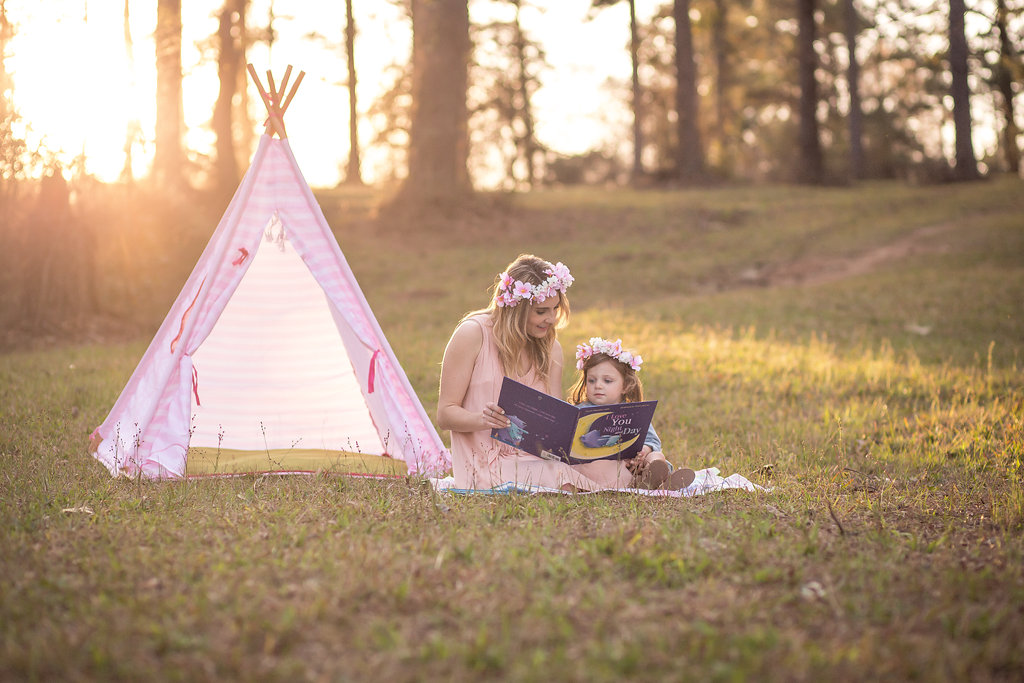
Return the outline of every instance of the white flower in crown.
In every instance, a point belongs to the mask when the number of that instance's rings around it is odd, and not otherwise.
[[[643,360],[640,355],[622,348],[621,339],[612,341],[598,337],[594,337],[587,343],[577,345],[576,357],[577,361],[576,368],[582,370],[587,359],[598,353],[603,354],[631,367],[637,373],[641,368]]]
[[[560,262],[552,266],[550,263],[544,272],[547,277],[542,283],[534,285],[513,279],[507,272],[501,274],[495,290],[495,304],[499,307],[515,307],[521,301],[526,300],[540,303],[559,292],[564,293],[574,280],[567,266]]]

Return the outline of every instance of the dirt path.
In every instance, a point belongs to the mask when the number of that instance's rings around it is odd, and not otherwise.
[[[891,243],[873,248],[863,252],[834,257],[813,257],[801,258],[787,263],[767,264],[759,268],[750,268],[739,275],[739,285],[770,287],[781,286],[812,286],[836,281],[871,272],[885,264],[905,259],[913,255],[929,253],[943,253],[949,250],[950,245],[940,238],[954,229],[957,225],[951,222],[919,228]]]

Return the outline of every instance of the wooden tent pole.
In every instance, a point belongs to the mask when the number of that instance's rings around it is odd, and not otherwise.
[[[284,75],[280,83],[280,92],[283,93],[287,91],[287,85],[290,79],[293,67],[289,64],[286,68]]]
[[[267,89],[272,98],[272,102],[276,105],[280,104],[279,93],[276,88],[274,78],[271,70],[266,70],[267,82]]]
[[[276,95],[269,94],[264,88],[252,64],[248,64],[247,69],[261,96],[268,111],[269,116],[265,130],[266,134],[276,133],[281,139],[285,139],[287,135],[281,116],[283,112],[276,102]],[[271,76],[269,80],[271,87],[271,92],[273,92],[273,80]]]
[[[282,106],[282,115],[285,109],[286,110],[295,94],[304,76],[304,71],[300,71],[294,83],[290,92],[284,102]]]

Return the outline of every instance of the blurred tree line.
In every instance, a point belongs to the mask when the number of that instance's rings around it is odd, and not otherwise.
[[[567,156],[539,141],[533,99],[551,70],[543,48],[521,19],[525,12],[543,22],[543,0],[388,0],[401,8],[414,29],[411,54],[393,64],[393,84],[361,114],[356,107],[355,85],[359,64],[351,0],[347,0],[345,25],[320,27],[316,36],[329,50],[343,44],[348,70],[336,78],[349,89],[349,111],[337,114],[350,128],[346,181],[361,183],[358,119],[365,116],[377,131],[369,145],[388,148],[393,178],[408,178],[402,195],[457,195],[469,191],[484,168],[505,189],[524,189],[547,183],[761,181],[832,183],[864,178],[971,179],[988,170],[1019,173],[1021,139],[1016,104],[1024,87],[1024,0],[667,0],[649,21],[638,19],[634,0],[591,0],[591,17],[613,5],[629,6],[621,44],[607,47],[629,51],[632,67],[630,83],[608,82],[633,114],[629,133],[610,127],[606,139],[584,154]],[[211,0],[219,26],[202,47],[206,59],[217,62],[220,90],[209,115],[216,142],[205,173],[214,188],[228,194],[237,184],[255,144],[255,124],[246,95],[246,52],[255,42],[274,42],[273,10],[262,26],[251,20],[248,0]],[[182,115],[182,0],[150,0],[156,3],[155,49],[157,118],[151,180],[160,187],[184,188],[195,175],[184,146]],[[26,151],[13,133],[12,86],[0,67],[1,194],[28,171]],[[16,29],[0,0],[0,45],[4,50]],[[991,135],[990,153],[978,160],[972,135],[981,128]],[[130,47],[129,1],[124,0],[125,42]],[[135,130],[126,134],[126,170],[129,163]],[[489,21],[470,23],[470,4]]]
[[[395,204],[456,201],[468,195],[484,173],[506,190],[574,183],[695,184],[760,181],[838,184],[868,178],[899,178],[925,182],[970,180],[991,172],[1020,173],[1021,115],[1016,109],[1024,86],[1024,0],[666,0],[651,18],[638,18],[634,0],[590,0],[590,19],[614,6],[625,8],[621,42],[606,48],[628,52],[632,68],[628,83],[609,78],[606,85],[632,115],[627,129],[609,123],[607,137],[585,153],[568,155],[539,139],[535,97],[553,68],[529,27],[544,19],[544,0],[388,0],[412,26],[412,50],[388,68],[389,86],[360,112],[354,95],[360,60],[353,5],[367,0],[346,0],[344,24],[321,27],[308,38],[345,53],[346,70],[334,79],[349,89],[349,109],[336,115],[349,129],[345,182],[362,183],[358,120],[367,120],[376,132],[368,145],[385,150],[392,178],[401,184]],[[149,0],[156,3],[155,52],[157,110],[152,168],[142,184],[132,177],[132,153],[142,135],[137,120],[126,129],[123,187],[179,198],[201,190],[220,198],[233,192],[253,150],[261,112],[249,112],[246,53],[256,43],[275,43],[274,7],[263,21],[253,20],[249,0],[209,0],[218,28],[200,46],[205,59],[217,64],[220,88],[209,115],[216,142],[211,155],[195,155],[186,150],[182,109],[182,0]],[[89,310],[97,296],[86,275],[92,270],[94,237],[73,206],[76,188],[89,181],[80,169],[61,169],[46,148],[29,149],[17,109],[16,86],[6,67],[8,47],[19,28],[0,0],[0,219],[23,254],[6,272],[20,271],[30,294],[18,298],[27,319],[39,319],[43,310],[62,320],[68,310]],[[123,0],[126,59],[133,59],[129,0]],[[979,159],[974,134],[988,134]]]

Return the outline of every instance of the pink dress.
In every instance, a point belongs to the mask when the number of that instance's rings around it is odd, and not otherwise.
[[[508,482],[513,482],[557,488],[567,483],[588,491],[629,486],[631,476],[627,469],[618,461],[602,461],[572,466],[539,458],[490,438],[490,429],[476,432],[451,432],[451,447],[455,484],[461,488],[487,489]],[[504,375],[493,334],[493,322],[488,314],[480,314],[467,319],[462,325],[479,325],[483,334],[483,342],[475,364],[462,406],[471,412],[480,413],[488,402],[496,402]],[[515,380],[546,393],[548,389],[532,369],[526,376],[512,376]]]

